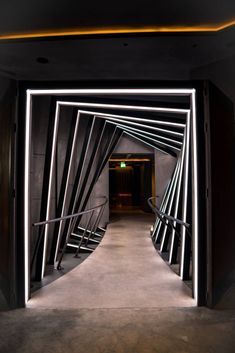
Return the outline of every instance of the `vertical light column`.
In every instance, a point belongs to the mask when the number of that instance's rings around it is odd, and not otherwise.
[[[173,218],[178,218],[178,212],[180,195],[182,187],[182,178],[183,170],[185,162],[185,150],[186,132],[184,135],[184,140],[182,148],[181,159],[181,165],[180,169],[179,182],[177,187],[176,196],[176,200],[174,214]],[[173,262],[174,253],[175,241],[175,229],[173,229],[172,233],[170,249],[169,256],[169,263],[172,264]],[[176,226],[176,223],[174,223],[174,226]]]
[[[53,140],[51,154],[51,161],[50,165],[49,182],[48,190],[47,205],[46,216],[46,220],[49,220],[51,203],[51,199],[52,181],[54,167],[55,159],[55,154],[57,139],[59,121],[60,107],[58,103],[56,105],[55,119],[54,123]],[[48,235],[49,226],[47,223],[45,226],[45,232],[43,242],[43,256],[41,274],[41,278],[43,278],[45,270],[46,258]]]
[[[76,122],[74,132],[72,146],[70,158],[69,162],[68,173],[67,175],[65,188],[63,202],[62,206],[61,217],[65,216],[64,215],[66,199],[70,176],[71,175],[72,163],[73,161],[75,148],[77,137],[78,128],[80,119],[80,114],[78,110],[77,115]],[[62,225],[62,221],[61,220],[59,227],[57,239],[55,252],[54,259],[54,264],[55,264],[58,252],[59,245],[61,236]]]
[[[183,197],[183,206],[182,219],[184,223],[187,223],[187,210],[188,194],[188,190],[189,168],[189,152],[190,130],[190,112],[188,112],[187,115],[186,129],[185,136],[185,154],[184,173],[183,184],[184,188]],[[180,276],[183,281],[185,274],[185,256],[186,236],[186,230],[184,226],[181,226],[181,251],[180,272]]]
[[[198,268],[199,264],[199,248],[198,225],[198,164],[197,157],[198,159],[197,144],[197,134],[196,111],[196,90],[193,88],[191,96],[191,107],[192,127],[191,131],[192,137],[192,165],[193,187],[192,197],[193,199],[192,205],[193,217],[192,231],[193,239],[193,291],[194,297],[198,305],[199,302],[199,272]]]
[[[25,303],[27,303],[29,296],[29,290],[30,290],[29,286],[30,274],[29,269],[30,271],[29,258],[30,254],[29,253],[29,246],[30,236],[29,232],[30,228],[30,221],[29,217],[30,213],[29,197],[30,193],[30,162],[31,158],[30,154],[31,148],[31,136],[32,114],[32,97],[29,90],[27,90],[26,95],[26,118],[25,125],[25,149],[24,172],[24,229],[24,277],[25,299]]]

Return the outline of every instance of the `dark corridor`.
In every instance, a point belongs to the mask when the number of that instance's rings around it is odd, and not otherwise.
[[[147,156],[132,155],[128,159],[126,155],[113,155],[109,162],[109,193],[110,207],[111,211],[118,210],[123,211],[127,210],[140,209],[146,212],[150,211],[146,201],[152,195],[154,186],[154,175],[153,162],[151,157]]]

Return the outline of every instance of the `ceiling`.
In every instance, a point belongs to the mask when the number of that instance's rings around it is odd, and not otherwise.
[[[211,33],[160,33],[152,35],[144,34],[134,35],[130,34],[120,35],[83,36],[16,40],[0,40],[0,75],[22,80],[122,80],[145,79],[149,80],[188,79],[193,71],[201,67],[214,63],[228,60],[232,63],[235,56],[235,26],[225,30]],[[235,1],[202,0],[194,1],[183,0],[179,2],[167,0],[161,2],[155,1],[124,1],[114,2],[101,0],[96,2],[60,1],[53,2],[44,0],[38,1],[12,0],[1,5],[0,20],[0,35],[14,33],[31,33],[40,31],[57,30],[85,27],[103,27],[107,28],[131,26],[137,28],[143,26],[188,26],[215,25],[235,20]]]
[[[0,23],[0,34],[19,32],[29,32],[41,30],[68,28],[84,27],[145,26],[167,26],[194,25],[219,24],[235,20],[235,2],[231,0],[182,0],[178,1],[166,0],[162,1],[152,0],[123,0],[115,1],[101,0],[97,1],[59,0],[55,1],[41,0],[40,1],[34,0],[13,0],[1,2]]]

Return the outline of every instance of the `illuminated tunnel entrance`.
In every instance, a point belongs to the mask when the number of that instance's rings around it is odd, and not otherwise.
[[[180,268],[179,274],[182,280],[188,279],[189,275],[190,259],[192,259],[192,272],[193,296],[199,305],[201,300],[201,280],[198,269],[200,265],[199,248],[198,186],[197,118],[196,109],[196,89],[191,88],[115,89],[63,89],[53,90],[33,89],[27,90],[26,112],[24,210],[25,244],[25,301],[27,302],[30,296],[29,285],[29,277],[36,276],[40,281],[44,276],[47,263],[56,266],[61,262],[61,255],[71,243],[71,234],[75,233],[78,226],[83,230],[90,221],[86,213],[97,203],[97,199],[105,195],[98,195],[97,183],[122,136],[128,136],[148,146],[164,155],[171,155],[177,160],[174,169],[158,206],[161,212],[189,224],[191,237],[189,237],[184,227],[178,227],[178,231],[167,232],[166,226],[162,226],[157,216],[152,238],[154,244],[160,243],[161,248],[168,249],[167,261],[171,264],[178,259]],[[83,212],[73,223],[68,220],[62,224],[62,217]],[[39,226],[34,227],[32,236],[32,223]],[[46,111],[39,110],[43,106]],[[52,224],[53,219],[59,220]],[[32,185],[37,185],[36,191]],[[93,233],[97,231],[98,223]]]
[[[151,154],[145,156],[143,155],[134,154],[128,153],[130,154],[113,154],[109,161],[109,203],[111,212],[120,210],[121,211],[139,209],[149,212],[150,210],[146,200],[150,197],[155,195],[155,183],[153,159]]]

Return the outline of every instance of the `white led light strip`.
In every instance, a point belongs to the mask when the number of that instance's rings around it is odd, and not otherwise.
[[[198,190],[197,169],[197,145],[196,120],[195,89],[67,89],[31,90],[27,90],[26,115],[25,146],[25,172],[24,195],[25,198],[24,203],[24,216],[25,238],[25,303],[27,303],[29,296],[29,232],[31,225],[30,226],[29,213],[30,209],[29,200],[30,154],[31,133],[32,113],[32,97],[38,95],[58,95],[62,96],[81,95],[103,95],[107,96],[114,95],[142,95],[171,96],[185,96],[190,97],[192,124],[191,128],[192,130],[192,154],[193,176],[193,189],[192,193],[193,199],[193,225],[192,230],[194,241],[194,255],[193,259],[194,273],[194,296],[197,302],[198,300],[198,198],[197,194]]]
[[[54,126],[53,138],[53,142],[51,156],[52,156],[51,161],[50,170],[48,194],[46,219],[50,219],[49,215],[51,206],[51,196],[52,179],[55,156],[56,143],[58,127],[59,123],[59,112],[62,105],[61,103],[57,102],[56,107],[56,112]],[[45,229],[43,253],[42,263],[41,280],[44,276],[46,261],[46,257],[48,237],[49,225],[46,225]],[[104,113],[105,117],[98,112],[94,112],[78,110],[78,115],[84,114],[85,115],[94,115],[95,119],[99,117],[107,120],[110,116],[109,114],[105,114]],[[57,241],[56,245],[55,258],[56,259],[58,251],[60,237],[61,235],[61,221],[60,224]],[[79,182],[76,194],[75,200],[76,200],[82,178],[82,172],[84,168],[84,162],[82,165],[82,170],[80,174]],[[178,148],[162,142],[157,142],[163,145],[167,146],[176,150],[180,150]],[[124,119],[124,118],[128,119],[128,120],[120,120],[124,123],[129,122],[129,117],[124,116],[120,116],[120,118]],[[84,159],[85,161],[88,150],[89,142],[91,138],[91,134],[88,142]],[[149,146],[156,148],[154,144],[153,145],[149,142]],[[150,141],[156,141],[151,138],[147,137],[147,138]],[[186,124],[180,124],[180,127],[184,127]],[[111,120],[113,116],[119,117],[118,115],[111,115]],[[163,122],[163,124],[168,124],[171,122]],[[131,121],[136,118],[130,117]],[[71,212],[74,213],[74,206]],[[147,125],[141,125],[143,128],[144,126],[148,127]],[[94,120],[92,125],[94,127]],[[146,143],[143,139],[141,141]],[[135,122],[131,124],[136,124]],[[164,151],[159,148],[159,150]],[[92,126],[91,133],[93,128]],[[137,137],[133,135],[133,137]],[[166,109],[163,110],[166,111]],[[68,177],[67,180],[68,183]],[[153,108],[156,109],[158,108]],[[178,123],[177,126],[178,128]],[[70,170],[69,173],[70,175]],[[67,185],[66,188],[67,190]],[[63,209],[64,211],[64,206]]]

